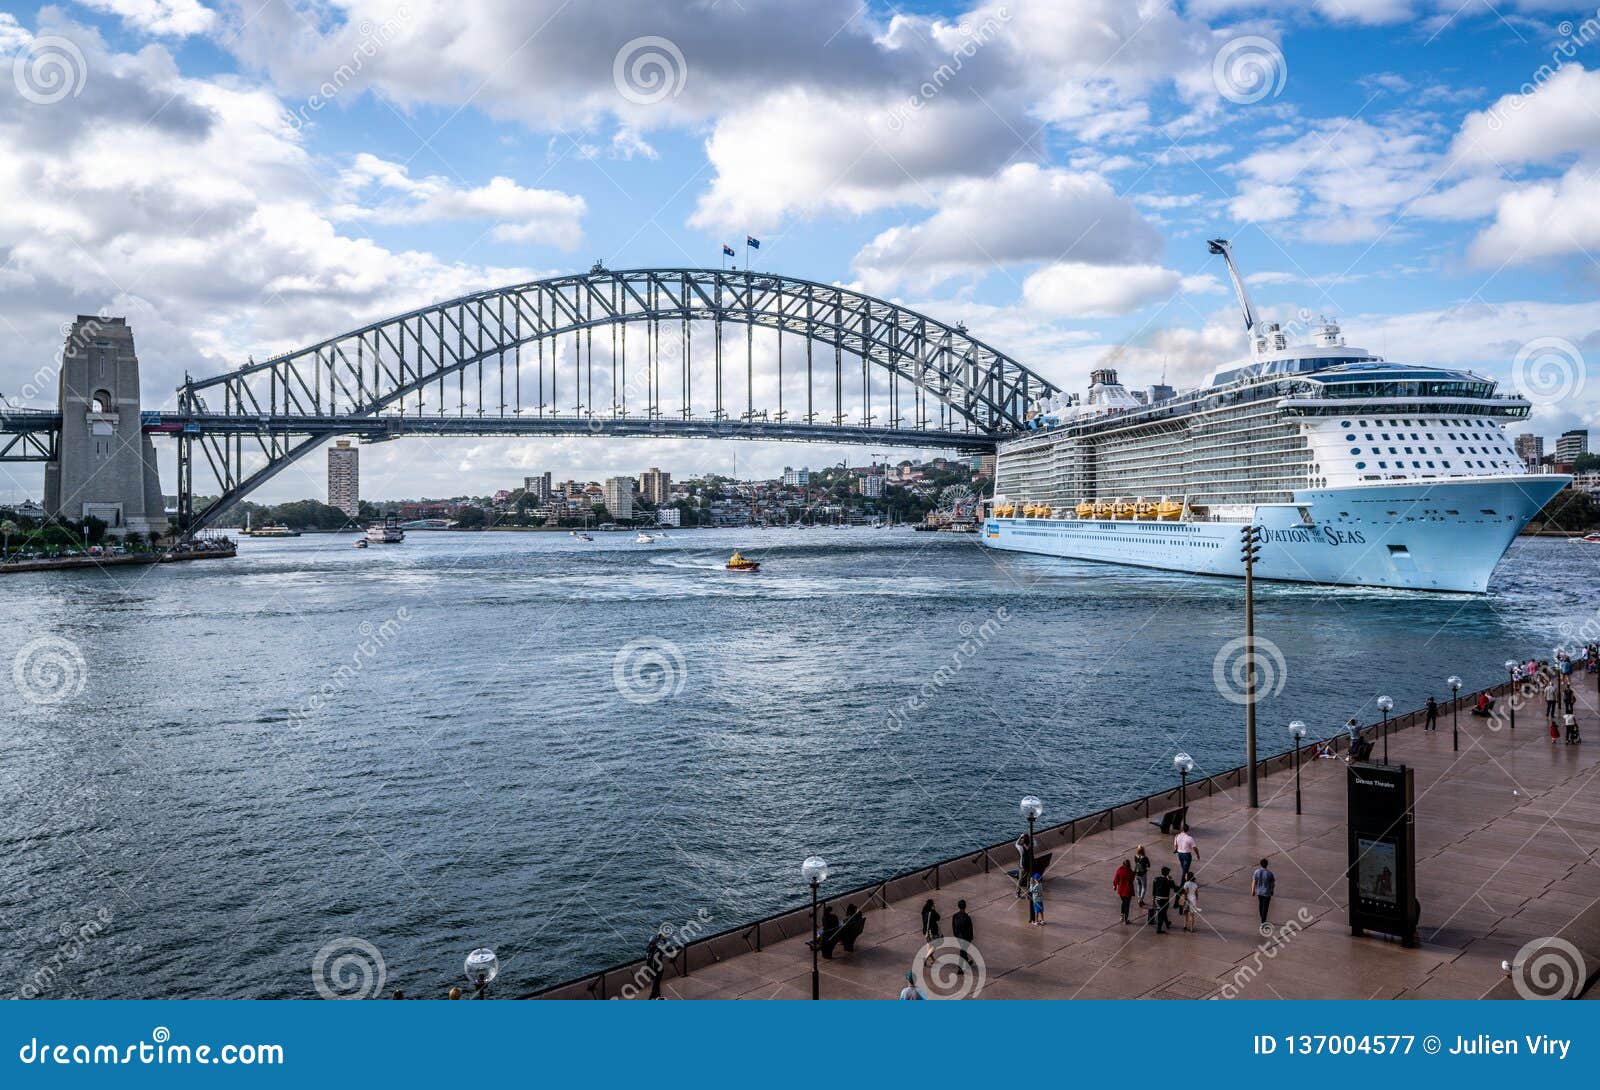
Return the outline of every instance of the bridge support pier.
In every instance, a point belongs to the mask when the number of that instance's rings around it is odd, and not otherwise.
[[[45,466],[45,510],[50,517],[74,521],[96,517],[105,523],[111,536],[123,537],[130,533],[166,535],[168,529],[153,443],[142,431],[139,369],[132,333],[125,319],[80,315],[70,329],[63,352],[58,395],[62,420],[56,459]]]

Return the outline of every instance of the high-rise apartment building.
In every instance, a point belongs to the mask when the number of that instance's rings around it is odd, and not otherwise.
[[[340,439],[328,452],[328,505],[339,509],[352,518],[359,516],[359,449],[348,440]]]
[[[1588,430],[1579,428],[1567,431],[1561,434],[1556,443],[1554,455],[1554,461],[1563,464],[1570,464],[1580,455],[1588,452]]]
[[[548,471],[541,475],[525,477],[524,492],[530,499],[540,504],[548,503],[552,494],[552,473]]]
[[[1517,435],[1514,441],[1514,448],[1518,457],[1529,470],[1536,472],[1543,458],[1544,448],[1544,441],[1542,436],[1527,434]]]
[[[644,501],[656,506],[667,504],[670,493],[670,474],[652,466],[643,472],[639,481],[639,492]]]
[[[633,496],[635,483],[632,477],[623,476],[606,479],[603,485],[603,504],[613,520],[624,521],[633,519]]]

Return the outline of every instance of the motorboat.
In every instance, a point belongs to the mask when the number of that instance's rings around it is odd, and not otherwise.
[[[405,532],[400,526],[397,516],[393,515],[387,515],[382,524],[369,526],[365,532],[364,540],[373,544],[388,544],[404,542]]]
[[[760,562],[744,558],[740,552],[735,551],[726,564],[726,571],[756,573],[760,568]]]

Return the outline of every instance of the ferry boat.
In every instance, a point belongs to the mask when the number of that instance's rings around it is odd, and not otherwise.
[[[1200,388],[1179,392],[1163,385],[1130,392],[1108,366],[1092,371],[1087,395],[1065,395],[1031,407],[1027,431],[998,445],[995,495],[983,517],[981,543],[992,548],[1220,576],[1242,576],[1242,533],[1251,525],[1263,531],[1256,577],[1293,582],[1483,593],[1495,566],[1520,531],[1571,479],[1569,475],[1528,473],[1501,424],[1527,417],[1531,403],[1517,395],[1498,393],[1495,380],[1467,371],[1395,362],[1346,344],[1337,322],[1324,318],[1311,329],[1309,344],[1291,345],[1281,324],[1259,322],[1225,239],[1208,243],[1226,262],[1250,338],[1250,357],[1223,366]]]
[[[252,528],[248,527],[241,532],[247,536],[263,538],[284,538],[301,536],[301,531],[290,528],[283,524],[269,524],[261,527]]]
[[[385,544],[400,543],[404,541],[405,533],[395,515],[387,515],[382,524],[369,526],[365,532],[365,541],[374,544]]]
[[[760,562],[744,558],[740,552],[735,551],[727,562],[726,567],[727,571],[754,573],[760,570]]]

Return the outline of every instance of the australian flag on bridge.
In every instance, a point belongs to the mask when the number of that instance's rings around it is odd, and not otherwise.
[[[722,254],[725,256],[736,256],[735,250],[730,246],[726,244],[722,244]]]
[[[754,237],[747,235],[746,242],[746,246],[753,249],[759,249],[761,245],[760,241]]]

